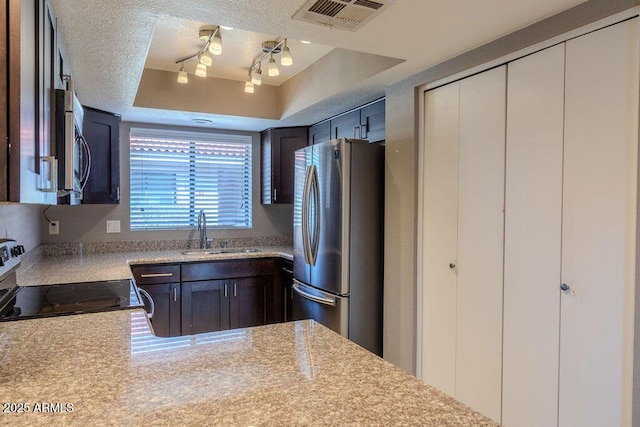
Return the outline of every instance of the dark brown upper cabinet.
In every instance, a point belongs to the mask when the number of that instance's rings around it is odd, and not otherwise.
[[[309,145],[316,144],[339,138],[346,138],[365,139],[372,143],[377,143],[385,140],[385,99],[380,99],[357,109],[341,114],[330,119],[317,123],[309,128],[308,137]]]
[[[321,122],[310,127],[308,133],[308,144],[313,145],[317,144],[331,140],[331,125],[329,120]]]
[[[360,110],[355,110],[336,117],[330,120],[331,128],[331,139],[346,138],[359,138],[360,116]]]
[[[41,157],[51,155],[52,115],[53,108],[52,90],[60,85],[59,50],[55,15],[46,0],[23,1],[11,0],[0,2],[0,18],[4,24],[0,32],[0,92],[2,96],[0,103],[0,201],[31,203],[56,203],[55,192],[46,193],[42,191],[41,173],[46,175],[47,170],[41,171]]]
[[[118,115],[84,106],[83,135],[87,142],[91,153],[91,168],[89,177],[83,192],[82,204],[119,204],[120,198],[119,135],[120,119]]]
[[[365,106],[360,109],[360,123],[359,134],[361,139],[365,139],[372,143],[380,142],[385,140],[385,100],[382,99]]]
[[[290,128],[272,128],[261,132],[261,165],[262,169],[261,190],[261,204],[292,204],[294,189],[294,155],[295,151],[307,145],[308,127],[294,127]]]

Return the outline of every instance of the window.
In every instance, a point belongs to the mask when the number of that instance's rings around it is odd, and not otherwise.
[[[252,181],[251,136],[187,132],[150,129],[132,128],[130,134],[130,225],[132,230],[186,229],[196,227],[199,210],[204,210],[207,216],[207,226],[222,228],[252,228]]]

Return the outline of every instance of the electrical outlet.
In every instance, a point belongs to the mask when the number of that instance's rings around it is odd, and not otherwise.
[[[120,220],[107,220],[106,223],[106,233],[120,233]]]
[[[58,235],[59,233],[59,221],[55,220],[57,221],[50,221],[49,226],[49,234],[52,235]]]

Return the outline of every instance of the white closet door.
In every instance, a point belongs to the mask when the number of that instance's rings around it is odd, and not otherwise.
[[[448,265],[456,262],[457,248],[458,141],[459,82],[425,92],[425,129],[424,154],[423,242],[423,309],[422,380],[455,397],[455,347],[456,325],[456,281],[455,270]]]
[[[502,325],[503,276],[504,188],[506,85],[506,66],[502,66],[460,81],[459,161],[457,299],[456,368],[456,398],[495,420],[500,421],[501,411]]]
[[[508,64],[505,242],[504,289],[503,415],[502,422],[505,426],[532,427],[557,425],[558,409],[558,362],[559,332],[562,201],[563,119],[564,111],[564,43]]]
[[[635,240],[638,121],[638,57],[639,47],[638,18],[568,41],[566,48],[566,100],[563,216],[562,281],[571,287],[561,295],[561,320],[559,426],[617,426],[629,423],[630,397],[628,383],[632,375],[627,358],[632,341],[628,339],[633,327],[630,323],[633,296]]]

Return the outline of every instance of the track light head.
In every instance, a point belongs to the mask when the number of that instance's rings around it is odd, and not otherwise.
[[[262,72],[260,66],[259,68],[255,70],[252,74],[252,76],[251,80],[254,85],[260,86],[262,82]]]
[[[213,62],[213,58],[212,54],[208,51],[205,50],[199,57],[199,62],[204,65],[208,67],[212,66]]]
[[[188,76],[183,64],[182,65],[178,73],[177,82],[183,84],[189,83],[188,82]]]
[[[270,77],[274,77],[279,75],[280,73],[272,53],[269,61],[268,68],[268,74]]]
[[[219,27],[216,33],[211,39],[209,46],[209,52],[210,52],[214,55],[221,55],[222,53],[222,39],[220,30]]]
[[[207,68],[204,64],[200,63],[198,63],[196,67],[195,75],[199,77],[207,77]]]
[[[282,50],[281,55],[281,60],[280,62],[282,66],[291,66],[293,63],[292,57],[289,49],[286,45]]]
[[[251,94],[254,93],[254,83],[253,85],[250,75],[245,83],[245,86],[244,91]]]

